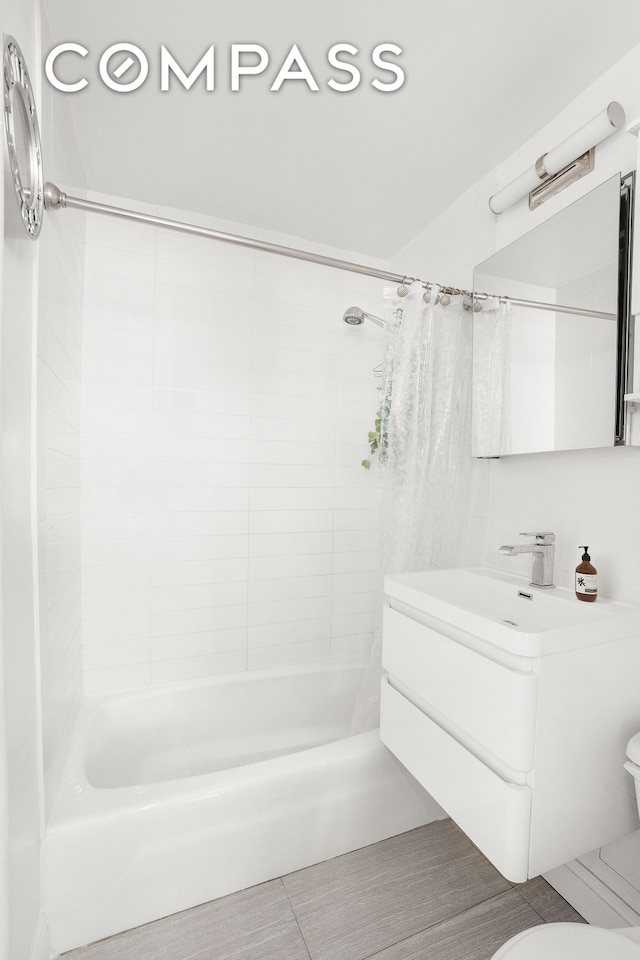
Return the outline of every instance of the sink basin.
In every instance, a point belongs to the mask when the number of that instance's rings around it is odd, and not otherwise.
[[[590,603],[579,601],[573,591],[560,587],[541,589],[529,585],[528,579],[488,568],[479,567],[419,572],[385,576],[384,591],[391,605],[405,604],[425,616],[448,624],[511,652],[526,656],[539,656],[640,634],[640,606],[600,598]]]

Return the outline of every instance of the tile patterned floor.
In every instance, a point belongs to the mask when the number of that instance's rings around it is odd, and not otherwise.
[[[65,954],[65,960],[301,960],[488,960],[501,944],[521,930],[549,921],[585,922],[541,877],[517,886],[505,880],[450,820],[442,820],[362,849]]]

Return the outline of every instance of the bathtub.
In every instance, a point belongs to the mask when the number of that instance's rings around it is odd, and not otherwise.
[[[63,778],[43,843],[44,906],[54,955],[389,837],[443,816],[443,812],[379,741],[378,730],[349,737],[351,714],[363,672],[361,664],[342,662],[275,671],[249,672],[219,679],[159,686],[86,699],[79,714]]]

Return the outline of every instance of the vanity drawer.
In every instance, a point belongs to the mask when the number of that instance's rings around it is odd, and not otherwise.
[[[510,783],[502,779],[399,693],[382,678],[380,735],[382,741],[443,808],[507,879],[513,882],[524,882],[528,876],[531,794],[529,787]]]
[[[508,668],[385,605],[383,612],[383,635],[382,664],[387,671],[428,705],[513,769],[528,772],[533,766],[537,687],[537,675]]]

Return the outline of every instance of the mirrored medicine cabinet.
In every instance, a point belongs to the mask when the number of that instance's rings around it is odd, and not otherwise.
[[[624,393],[632,372],[627,369],[630,355],[629,297],[630,229],[633,177],[616,175],[474,268],[472,415],[472,455],[479,458],[548,451],[608,447],[624,442]]]

